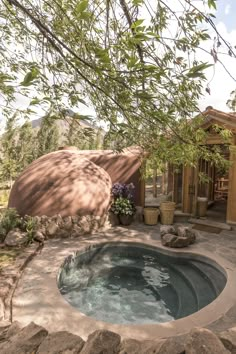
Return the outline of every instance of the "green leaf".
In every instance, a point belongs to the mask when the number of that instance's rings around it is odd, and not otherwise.
[[[26,74],[23,81],[21,82],[21,86],[27,86],[31,85],[33,80],[34,80],[38,77],[40,72],[39,72],[38,68],[35,68],[35,67],[31,69],[31,71]]]
[[[132,23],[131,29],[132,28],[134,29],[141,25],[144,21],[144,19],[140,19],[136,21]]]
[[[30,105],[36,105],[40,103],[40,99],[36,98],[35,98],[31,100]]]
[[[212,66],[212,64],[202,63],[203,64],[196,65],[191,68],[187,74],[188,77],[191,78],[195,78],[200,77],[204,78],[204,74],[201,72],[206,69],[207,69],[207,68]]]
[[[79,2],[76,7],[76,11],[77,13],[81,13],[83,12],[87,9],[88,5],[88,0],[83,0]]]
[[[138,6],[143,4],[144,0],[134,0],[132,1],[133,5]]]
[[[208,0],[208,7],[210,8],[214,8],[216,11],[217,6],[216,8],[216,4],[215,0]]]

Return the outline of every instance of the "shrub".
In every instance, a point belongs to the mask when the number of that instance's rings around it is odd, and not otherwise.
[[[130,200],[133,200],[134,194],[134,190],[135,188],[133,183],[128,184],[118,183],[114,183],[112,187],[112,195],[114,199],[119,198],[119,197],[126,198]]]
[[[3,242],[8,232],[13,229],[22,226],[22,220],[16,210],[17,209],[12,208],[8,208],[10,209],[4,209],[0,214],[0,241]]]
[[[119,215],[134,215],[136,210],[136,209],[133,202],[130,199],[122,197],[119,197],[115,199],[111,207],[111,210],[114,214]]]
[[[27,219],[24,220],[23,227],[24,230],[27,234],[28,242],[27,242],[28,244],[33,242],[34,237],[37,227],[37,221],[34,217],[28,216],[27,215]]]

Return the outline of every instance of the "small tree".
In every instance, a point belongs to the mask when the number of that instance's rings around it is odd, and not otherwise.
[[[32,127],[32,123],[28,120],[26,120],[26,121],[19,129],[19,136],[17,146],[17,152],[19,164],[18,169],[19,173],[20,172],[24,169],[36,158],[37,154],[37,147],[35,143],[35,134]]]
[[[59,141],[59,129],[57,124],[56,123],[56,117],[48,115],[44,117],[43,116],[40,128],[38,132],[37,137],[38,148],[37,157],[39,157],[50,152],[54,151],[58,149]]]
[[[0,160],[1,164],[0,171],[0,175],[1,181],[6,182],[10,182],[10,188],[12,187],[12,183],[16,176],[19,166],[19,161],[17,151],[17,139],[18,129],[16,124],[17,120],[15,113],[7,119],[5,132],[2,137],[1,146],[1,155]]]

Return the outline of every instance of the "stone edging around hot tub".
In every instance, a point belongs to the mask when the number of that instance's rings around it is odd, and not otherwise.
[[[91,237],[84,237],[77,240],[52,240],[47,242],[41,254],[36,257],[25,271],[19,289],[16,290],[16,294],[13,300],[13,320],[18,320],[26,325],[29,319],[36,322],[51,331],[60,330],[66,330],[85,338],[92,332],[99,329],[108,329],[120,334],[123,338],[130,337],[141,340],[148,339],[154,339],[170,337],[186,333],[192,328],[206,326],[215,321],[225,314],[236,302],[235,296],[236,290],[236,269],[235,265],[218,256],[206,251],[196,244],[185,250],[172,250],[170,251],[162,246],[160,240],[147,239],[146,234],[141,231],[135,231],[135,242],[134,241],[134,236],[130,237],[123,235],[130,232],[125,228],[115,228],[116,232],[113,235],[113,230]],[[194,256],[194,258],[200,260],[206,257],[208,262],[224,270],[227,277],[227,282],[223,291],[214,301],[204,308],[190,316],[170,322],[160,324],[140,325],[120,325],[107,323],[90,318],[81,313],[67,303],[58,290],[56,279],[59,268],[67,256],[75,251],[81,251],[89,246],[93,245],[122,241],[134,243],[139,243],[149,246],[156,247],[163,253],[173,255],[180,255],[185,257]],[[27,288],[36,276],[38,286],[36,294],[33,288],[33,282],[31,291]],[[33,307],[34,298],[40,313],[37,312],[37,307],[33,312]],[[27,306],[28,296],[31,296],[32,302]],[[38,278],[34,272],[39,271],[39,266],[41,270]],[[49,256],[55,253],[54,262]],[[29,283],[27,286],[27,277]]]

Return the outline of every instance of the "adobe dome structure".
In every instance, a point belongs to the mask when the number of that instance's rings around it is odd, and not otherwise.
[[[43,156],[31,163],[16,180],[11,191],[9,199],[8,207],[12,208],[16,208],[20,215],[43,216],[41,215],[52,216],[59,214],[62,216],[85,215],[105,216],[109,207],[112,182],[110,177],[106,171],[81,155],[75,150],[60,150]]]

